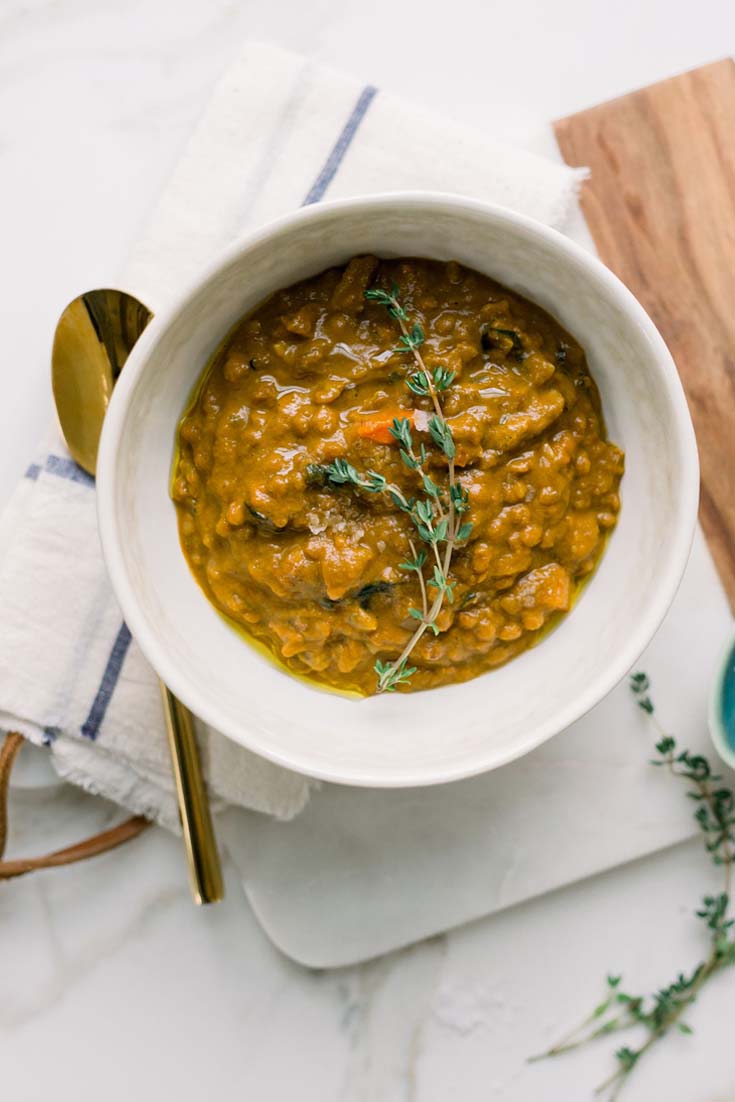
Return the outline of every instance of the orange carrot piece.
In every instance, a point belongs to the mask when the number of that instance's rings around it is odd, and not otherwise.
[[[375,413],[364,417],[357,423],[357,434],[362,438],[371,440],[378,443],[391,445],[397,442],[390,432],[394,419],[408,420],[410,425],[414,426],[414,411],[401,408],[386,408]]]

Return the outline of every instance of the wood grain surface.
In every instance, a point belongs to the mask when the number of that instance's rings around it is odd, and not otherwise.
[[[582,186],[581,205],[601,259],[628,285],[650,314],[672,351],[687,395],[699,447],[701,468],[700,520],[732,607],[735,611],[735,63],[727,58],[558,121],[554,126],[561,151],[569,165],[591,167],[591,177]]]

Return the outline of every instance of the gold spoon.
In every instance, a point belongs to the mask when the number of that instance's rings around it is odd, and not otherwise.
[[[55,333],[52,355],[52,385],[57,412],[68,449],[77,463],[92,476],[95,472],[100,434],[113,387],[133,346],[152,317],[151,312],[133,296],[117,290],[101,289],[85,293],[69,304],[60,317]],[[192,894],[197,903],[211,903],[223,899],[224,891],[221,869],[194,733],[191,712],[160,682],[169,744],[188,863]]]

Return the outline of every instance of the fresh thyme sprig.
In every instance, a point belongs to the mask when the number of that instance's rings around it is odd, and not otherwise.
[[[607,976],[605,996],[588,1017],[547,1051],[530,1059],[535,1060],[563,1054],[599,1038],[633,1026],[642,1027],[648,1035],[638,1048],[623,1045],[615,1051],[616,1070],[595,1090],[595,1097],[610,1102],[617,1098],[634,1069],[654,1044],[673,1029],[689,1035],[693,1029],[682,1019],[705,984],[712,976],[735,963],[735,921],[731,906],[731,882],[735,853],[735,792],[721,783],[721,776],[714,774],[705,756],[678,749],[675,739],[664,732],[658,721],[650,691],[650,680],[644,672],[632,674],[630,685],[638,706],[649,716],[658,736],[655,746],[657,757],[650,762],[684,780],[688,786],[687,796],[698,805],[694,816],[702,832],[706,851],[723,871],[722,890],[717,895],[705,895],[696,914],[708,931],[708,953],[704,960],[688,972],[680,972],[671,983],[648,996],[633,995],[621,990],[621,976]]]
[[[348,484],[366,492],[384,494],[412,520],[418,538],[429,548],[418,551],[410,540],[412,558],[400,564],[400,569],[417,574],[422,606],[409,608],[409,615],[419,623],[398,658],[392,661],[376,660],[377,692],[391,691],[408,683],[416,668],[408,666],[408,658],[426,631],[439,632],[437,620],[444,603],[453,603],[455,582],[448,576],[455,546],[469,537],[473,523],[460,520],[469,508],[468,493],[457,479],[455,467],[456,450],[450,426],[444,414],[440,397],[452,384],[455,374],[440,365],[431,372],[420,351],[426,337],[420,324],[411,322],[400,300],[398,287],[394,284],[390,292],[377,288],[366,290],[365,298],[385,307],[390,317],[398,323],[400,336],[396,353],[412,355],[416,368],[405,379],[411,393],[430,400],[434,411],[427,425],[431,441],[447,460],[447,487],[438,485],[426,470],[427,450],[423,443],[415,448],[409,418],[395,418],[389,431],[399,445],[402,463],[420,479],[422,495],[408,498],[400,488],[375,471],[369,470],[364,475],[342,457],[319,469],[325,480],[335,485]],[[431,573],[424,574],[430,559]],[[429,589],[434,590],[433,600],[429,599]]]

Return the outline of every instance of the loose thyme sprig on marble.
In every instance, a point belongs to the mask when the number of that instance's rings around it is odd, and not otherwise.
[[[407,498],[401,489],[373,470],[361,475],[347,460],[340,458],[322,468],[325,478],[334,485],[350,484],[366,492],[386,494],[398,508],[409,516],[415,527],[417,539],[427,546],[417,551],[414,541],[410,541],[411,558],[400,564],[400,569],[417,574],[421,606],[410,608],[409,613],[419,624],[397,659],[390,661],[376,660],[377,692],[394,691],[400,684],[408,684],[416,668],[408,665],[409,655],[427,630],[439,634],[437,619],[445,601],[453,603],[455,582],[450,579],[450,567],[455,546],[469,537],[473,524],[460,519],[469,509],[468,493],[457,480],[455,468],[455,446],[451,430],[443,411],[440,397],[453,383],[454,373],[441,366],[429,371],[420,350],[425,338],[421,324],[411,323],[399,299],[399,289],[394,283],[391,292],[376,288],[365,291],[365,298],[385,307],[402,331],[396,352],[412,354],[416,369],[405,378],[411,393],[431,399],[434,412],[427,425],[431,441],[447,460],[447,483],[444,487],[437,484],[426,471],[427,450],[423,442],[416,449],[408,418],[395,418],[389,431],[399,445],[402,462],[417,476],[423,495]],[[430,601],[429,588],[437,591]]]
[[[614,1102],[636,1066],[653,1045],[673,1029],[689,1035],[693,1029],[682,1019],[705,984],[712,976],[735,963],[735,920],[731,906],[731,883],[735,852],[735,792],[720,783],[722,778],[713,772],[705,756],[678,750],[676,740],[665,733],[658,723],[647,674],[640,672],[631,676],[630,686],[640,708],[649,716],[658,736],[655,746],[658,756],[650,762],[653,766],[666,768],[672,775],[683,779],[690,786],[686,795],[698,805],[694,816],[702,832],[706,851],[723,871],[722,891],[718,894],[704,896],[696,914],[708,931],[708,955],[695,968],[678,974],[674,981],[649,996],[631,995],[621,989],[621,976],[607,976],[605,997],[584,1021],[544,1053],[530,1059],[537,1060],[566,1053],[600,1037],[634,1026],[642,1027],[647,1035],[639,1047],[621,1046],[615,1053],[616,1069],[595,1091],[595,1097]]]

